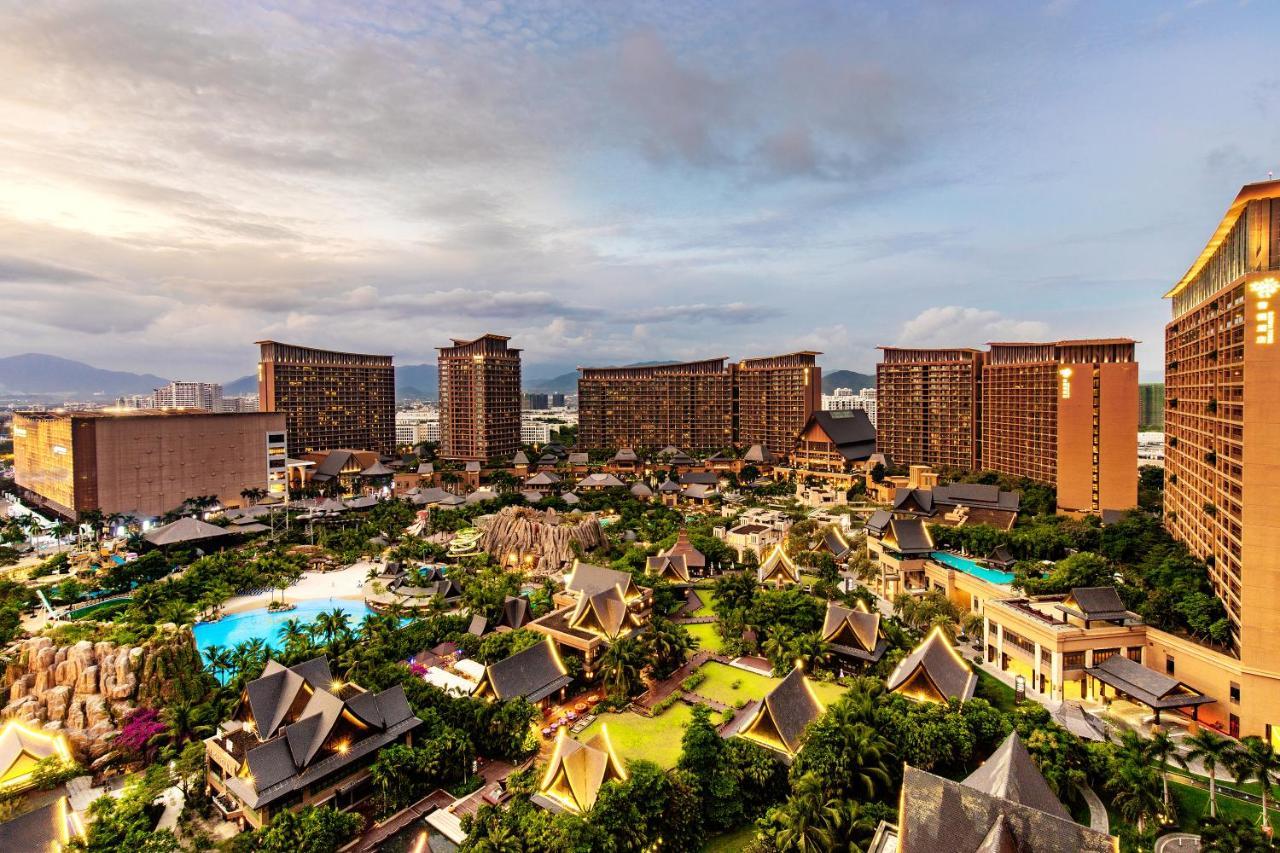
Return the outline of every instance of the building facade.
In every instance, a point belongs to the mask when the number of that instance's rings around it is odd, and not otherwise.
[[[97,510],[105,514],[135,514],[144,518],[159,516],[181,505],[187,498],[215,494],[224,506],[240,504],[243,489],[262,488],[271,496],[284,497],[287,485],[286,420],[284,414],[221,414],[133,409],[126,412],[18,413],[14,419],[15,476],[17,485],[35,502],[68,519],[76,519],[85,511]]]
[[[915,349],[882,347],[882,360],[877,367],[877,449],[897,465],[923,464],[974,469],[981,460],[981,388],[984,353],[975,349]]]
[[[1280,526],[1275,510],[1280,497],[1280,350],[1276,345],[1276,301],[1280,293],[1280,180],[1244,186],[1194,264],[1165,296],[1172,300],[1172,320],[1165,328],[1165,524],[1170,533],[1208,563],[1213,586],[1225,605],[1241,663],[1251,676],[1242,693],[1255,708],[1270,707],[1273,726],[1280,726],[1280,551],[1276,546]]]
[[[521,367],[520,350],[507,347],[509,337],[487,334],[474,340],[453,340],[452,346],[439,348],[439,382],[441,445],[441,458],[485,462],[497,457],[509,458],[520,448],[521,430]]]
[[[395,447],[395,396],[394,369],[391,356],[336,352],[270,341],[260,341],[259,386],[260,411],[284,413],[286,419],[290,451],[295,453],[316,452],[343,448],[391,453]]]
[[[1139,387],[1139,430],[1146,432],[1163,432],[1164,424],[1165,383],[1141,383]]]
[[[877,401],[877,390],[873,388],[864,388],[855,393],[851,388],[836,388],[831,395],[823,394],[821,409],[828,411],[851,410],[861,410],[866,412],[873,426],[877,425],[878,410]]]
[[[1030,343],[992,343],[983,364],[980,467],[1057,486],[1058,508],[1065,513],[1083,514],[1132,508],[1137,502],[1137,364],[1134,357],[1134,340],[1109,339]]]
[[[733,396],[736,412],[734,443],[745,446],[758,444],[779,455],[789,453],[801,431],[813,413],[821,409],[822,389],[821,369],[816,363],[817,352],[803,351],[788,354],[742,360],[732,367]]]
[[[197,408],[212,412],[223,412],[223,388],[220,384],[189,381],[176,381],[155,390],[153,396],[154,408],[168,409]]]

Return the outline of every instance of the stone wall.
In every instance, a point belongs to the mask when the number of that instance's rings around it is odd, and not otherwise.
[[[0,700],[5,701],[0,717],[20,719],[49,730],[64,732],[77,758],[91,762],[109,752],[119,725],[135,707],[150,698],[170,692],[165,685],[153,685],[148,689],[142,682],[148,677],[156,681],[155,661],[181,657],[189,668],[194,657],[194,672],[188,668],[184,674],[188,678],[199,673],[199,658],[189,629],[167,625],[159,637],[136,647],[109,642],[82,641],[69,646],[56,646],[51,638],[40,636],[18,642],[8,649],[8,661],[0,687]]]

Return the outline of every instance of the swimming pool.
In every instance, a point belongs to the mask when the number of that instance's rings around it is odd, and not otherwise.
[[[1012,573],[986,568],[967,558],[944,551],[935,551],[930,555],[933,560],[946,566],[955,569],[993,584],[1002,585],[1010,585],[1016,576]]]
[[[257,638],[262,639],[269,647],[278,647],[284,644],[280,632],[284,623],[291,619],[296,619],[305,624],[313,621],[322,612],[330,612],[336,607],[346,613],[348,624],[354,629],[365,616],[373,612],[362,600],[330,598],[299,602],[294,610],[270,612],[266,607],[226,616],[216,622],[195,624],[193,631],[197,646],[203,655],[206,649],[214,645],[233,649],[237,644]]]

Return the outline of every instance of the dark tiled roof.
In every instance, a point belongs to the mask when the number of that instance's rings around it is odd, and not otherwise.
[[[758,731],[761,724],[770,725],[789,753],[794,754],[800,750],[807,727],[823,713],[823,709],[807,684],[803,671],[796,667],[762,700],[756,719],[749,724],[745,732]]]
[[[851,548],[834,526],[825,532],[821,543],[821,547],[828,551],[837,560],[843,559],[849,555]]]
[[[995,797],[999,797],[1068,820],[1071,816],[1052,791],[1015,731],[1014,730],[983,764],[963,781],[965,785]]]
[[[642,481],[638,481],[630,488],[630,493],[637,497],[650,497],[653,493],[652,489]]]
[[[607,488],[624,487],[626,484],[615,476],[607,473],[593,473],[588,475],[578,482],[578,487],[595,488]]]
[[[1117,653],[1096,666],[1084,670],[1087,674],[1097,678],[1129,696],[1153,708],[1165,709],[1212,703],[1216,700],[1191,689],[1175,679],[1150,669]]]
[[[484,635],[487,627],[487,618],[480,614],[473,615],[467,632],[472,635],[479,637]]]
[[[581,499],[572,491],[569,491],[564,493],[560,496],[567,504],[572,505],[579,503]]]
[[[693,546],[689,538],[686,530],[682,529],[678,532],[675,543],[663,554],[669,556],[682,556],[686,566],[692,568],[704,568],[706,563],[705,555]]]
[[[523,697],[532,702],[539,701],[572,681],[560,661],[549,638],[488,667],[479,691],[501,700]]]
[[[977,677],[968,664],[961,660],[940,630],[933,630],[925,640],[903,659],[887,681],[888,690],[895,691],[909,683],[917,673],[923,674],[944,700],[954,696],[963,702],[972,697],[977,683]]]
[[[633,579],[629,573],[581,562],[577,562],[566,582],[566,589],[575,592],[590,594],[618,586],[626,596],[634,591]]]
[[[639,461],[637,455],[633,449],[627,448],[621,448],[612,456],[612,461],[617,462],[621,462],[634,463]]]
[[[546,471],[541,471],[525,479],[524,485],[529,486],[548,486],[560,483],[562,479],[553,473]]]
[[[15,851],[50,851],[62,849],[62,839],[74,836],[75,828],[69,818],[70,811],[65,795],[45,805],[0,824],[0,850]]]
[[[901,800],[898,848],[899,853],[1005,853],[1114,853],[1115,848],[1110,836],[1038,809],[990,795],[962,784],[907,765],[905,769]]]
[[[928,515],[933,513],[933,494],[931,490],[925,489],[897,488],[894,493],[894,510],[904,512],[916,512]]]
[[[876,431],[865,411],[860,410],[816,411],[811,417],[811,421],[821,428],[845,459],[851,461],[867,460],[875,451]]]
[[[568,454],[567,460],[570,465],[585,465],[589,463],[589,454],[584,452],[572,452]]]
[[[681,489],[680,485],[676,479],[666,479],[658,487],[658,491],[670,493],[671,492],[679,492]]]
[[[919,518],[901,518],[891,520],[890,527],[893,538],[897,544],[898,550],[904,553],[910,553],[929,552],[933,550],[934,545],[923,520]]]
[[[879,615],[852,608],[848,608],[837,602],[832,601],[828,603],[822,631],[822,640],[830,642],[846,637],[851,637],[859,648],[865,652],[874,652],[880,640]]]
[[[935,503],[951,505],[963,505],[1017,512],[1020,507],[1020,493],[1016,491],[1003,491],[997,485],[955,483],[943,486],[934,486],[933,495]]]
[[[866,530],[874,535],[879,536],[883,534],[893,519],[892,515],[889,511],[882,509],[876,509],[868,519],[865,525]]]
[[[631,623],[630,614],[620,586],[613,586],[582,596],[568,621],[570,627],[601,632],[610,639],[615,639]]]
[[[688,583],[690,579],[688,568],[683,555],[675,555],[668,554],[648,557],[646,561],[646,572],[651,576],[664,577],[677,583]]]
[[[144,534],[144,539],[153,545],[162,546],[211,539],[228,535],[234,532],[190,517],[184,517],[165,525],[153,529]]]
[[[1114,620],[1126,618],[1127,610],[1115,587],[1106,585],[1105,587],[1080,587],[1072,589],[1068,601],[1074,601],[1078,610],[1089,620]]]
[[[750,447],[746,452],[743,457],[744,462],[754,464],[765,464],[774,462],[776,457],[770,450],[762,445],[756,444]]]
[[[500,625],[516,629],[524,626],[529,620],[529,600],[521,596],[507,596],[504,601],[503,614],[499,622]]]
[[[687,472],[679,477],[681,485],[699,484],[703,485],[716,486],[719,481],[718,475],[713,472]]]
[[[994,562],[1002,564],[1008,564],[1014,562],[1014,558],[1012,554],[1004,544],[999,544],[988,554],[988,559]]]
[[[393,475],[395,471],[380,461],[376,461],[360,472],[360,476],[365,477],[372,477],[389,476]]]
[[[526,466],[530,464],[528,456],[522,451],[517,451],[512,460],[512,464],[515,466],[524,465]]]

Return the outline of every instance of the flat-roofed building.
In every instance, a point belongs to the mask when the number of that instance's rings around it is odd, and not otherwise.
[[[452,346],[439,348],[439,382],[441,442],[440,457],[448,459],[484,462],[497,458],[509,459],[521,446],[521,350],[508,348],[509,337],[487,334],[473,340],[453,339]]]
[[[731,376],[724,357],[698,361],[627,367],[581,367],[578,385],[579,413],[579,445],[590,449],[625,448],[657,448],[672,445],[697,451],[719,449],[733,444],[733,397]]]
[[[742,445],[761,445],[774,454],[785,454],[790,452],[797,438],[813,413],[821,409],[822,397],[821,369],[816,362],[817,352],[804,351],[787,354],[741,360],[733,367],[734,396],[737,406],[735,442]]]
[[[968,348],[929,349],[882,347],[882,359],[877,368],[877,394],[878,416],[876,431],[877,449],[897,465],[925,464],[975,469],[981,458],[981,389],[984,352]]]
[[[259,369],[259,406],[262,412],[280,412],[286,416],[290,450],[298,454],[344,448],[371,449],[388,455],[395,449],[395,382],[392,356],[329,351],[267,340],[257,342],[261,350]]]
[[[1138,371],[1132,339],[1101,339],[1032,343],[991,343],[983,367],[981,419],[981,468],[1057,486],[1057,505],[1062,512],[1081,514],[1133,508],[1137,502],[1136,438],[1138,423]]]
[[[98,510],[105,514],[134,514],[146,518],[162,515],[195,496],[216,495],[224,506],[241,504],[243,490],[262,489],[271,497],[283,498],[287,488],[286,416],[278,413],[215,414],[202,411],[104,410],[60,413],[16,413],[14,419],[15,482],[36,503],[68,519],[78,519],[85,511]]]
[[[1280,353],[1276,340],[1277,301],[1280,297],[1280,180],[1243,186],[1225,213],[1207,244],[1183,277],[1164,295],[1172,301],[1172,320],[1165,328],[1165,470],[1164,523],[1171,534],[1207,563],[1215,590],[1226,606],[1234,644],[1247,677],[1235,689],[1241,700],[1232,711],[1245,733],[1258,733],[1265,726],[1274,744],[1280,746],[1280,526]]]

